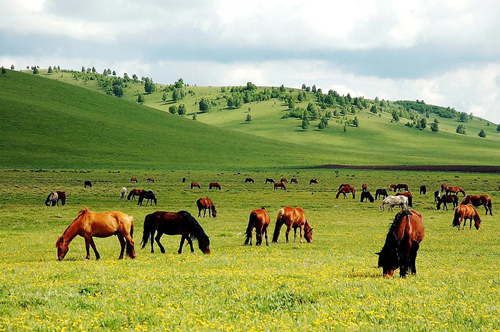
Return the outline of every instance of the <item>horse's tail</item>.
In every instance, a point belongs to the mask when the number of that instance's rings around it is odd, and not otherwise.
[[[254,212],[250,214],[249,220],[246,232],[246,236],[245,245],[247,245],[251,242],[252,236],[252,232],[255,225],[255,221],[257,217],[257,213],[255,212]]]
[[[282,219],[285,212],[284,208],[283,208],[279,210],[275,228],[273,235],[273,239],[272,242],[277,243],[280,234],[280,230],[283,223],[283,221]]]
[[[486,204],[489,209],[490,213],[491,216],[492,214],[492,201],[490,197],[488,197],[487,200]]]
[[[454,218],[453,221],[452,226],[457,227],[455,226],[460,226],[460,216],[461,214],[460,209],[458,206],[455,210]]]
[[[131,220],[130,233],[131,241],[126,241],[126,249],[127,255],[131,258],[135,258],[136,256],[135,251],[133,238],[134,228],[134,220],[133,216],[129,216],[129,217]]]
[[[150,220],[152,215],[153,214],[147,214],[144,221],[144,226],[143,235],[141,243],[141,250],[145,247],[148,242],[149,238],[152,233],[154,229],[154,227],[153,220]],[[152,236],[151,237],[151,242],[155,241],[154,240]]]

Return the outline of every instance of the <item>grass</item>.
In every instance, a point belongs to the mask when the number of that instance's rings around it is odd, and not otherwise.
[[[186,171],[94,171],[86,173],[74,171],[48,170],[43,172],[4,170],[0,173],[4,195],[0,208],[0,330],[83,330],[87,331],[188,330],[256,331],[263,330],[347,330],[402,331],[408,329],[426,331],[475,331],[500,329],[498,260],[500,224],[497,217],[484,216],[484,209],[478,209],[484,221],[480,230],[461,231],[451,228],[452,211],[435,211],[432,193],[443,182],[461,186],[469,193],[485,193],[493,196],[494,208],[500,197],[496,175],[486,174],[340,170],[337,178],[332,171],[321,170],[249,171],[242,172]],[[95,239],[102,261],[85,261],[84,240],[78,237],[73,241],[65,261],[56,262],[54,242],[84,205],[96,211],[120,210],[135,216],[135,241],[138,246],[145,214],[157,210],[178,211],[184,209],[196,215],[195,199],[207,196],[211,197],[219,212],[216,219],[197,218],[211,239],[211,255],[204,255],[196,248],[192,255],[186,246],[182,255],[176,254],[180,237],[163,236],[166,255],[137,249],[138,259],[118,261],[119,246],[117,238]],[[407,182],[414,195],[414,208],[423,214],[427,233],[417,259],[418,275],[406,278],[383,279],[374,253],[381,249],[390,223],[395,213],[379,210],[380,201],[372,204],[350,199],[333,199],[339,183],[367,184],[370,191],[399,182]],[[278,243],[260,247],[242,246],[250,210],[265,205],[271,216],[271,234],[278,209],[286,205],[303,207],[314,230],[313,244],[285,243],[283,230]],[[133,202],[118,199],[121,186],[153,189],[158,198],[158,207],[139,207]],[[50,208],[42,205],[49,190],[66,190],[68,197],[67,206]],[[298,177],[299,185],[290,185],[287,191],[273,191],[271,185],[264,185],[265,177]],[[207,187],[212,180],[221,183],[222,191],[209,191]],[[430,190],[426,196],[418,195],[418,187],[425,183]],[[194,180],[202,185],[201,190],[190,190],[189,183]],[[83,189],[83,180],[93,181],[93,189]],[[318,178],[319,186],[309,186],[309,178]],[[128,184],[133,175],[139,178],[140,184]],[[257,181],[253,184],[243,184],[248,175]],[[157,183],[149,184],[144,180],[152,175]],[[187,183],[181,183],[182,176],[187,178]]]

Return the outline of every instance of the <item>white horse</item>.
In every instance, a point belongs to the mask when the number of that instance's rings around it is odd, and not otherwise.
[[[125,198],[127,193],[127,189],[126,187],[122,187],[120,191],[120,198],[123,199]]]
[[[381,204],[380,208],[383,212],[384,210],[385,205],[389,205],[390,209],[390,211],[393,211],[393,207],[397,205],[398,205],[403,209],[407,209],[408,203],[408,197],[404,196],[388,196],[382,201],[382,206]]]
[[[48,196],[45,202],[45,205],[48,206],[56,206],[57,202],[59,198],[57,192],[51,192]]]

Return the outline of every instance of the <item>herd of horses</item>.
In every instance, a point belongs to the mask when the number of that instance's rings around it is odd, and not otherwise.
[[[425,235],[425,230],[422,216],[418,211],[411,209],[413,197],[406,184],[391,184],[388,191],[394,191],[395,195],[389,195],[385,188],[376,189],[375,199],[368,190],[367,184],[362,184],[361,202],[368,201],[372,203],[378,199],[382,199],[381,211],[387,206],[392,210],[397,205],[401,210],[396,214],[388,232],[383,248],[379,253],[378,267],[382,267],[384,276],[391,277],[398,267],[402,278],[409,272],[416,274],[415,262],[418,250]],[[121,247],[119,259],[123,258],[125,251],[130,258],[136,258],[133,236],[134,228],[134,217],[119,211],[97,213],[83,207],[78,213],[76,218],[56,241],[57,255],[58,260],[62,260],[68,252],[71,241],[78,235],[84,237],[86,248],[86,259],[90,259],[90,246],[93,250],[97,259],[101,258],[92,237],[108,237],[114,235],[118,237]],[[210,239],[196,219],[188,211],[171,212],[157,211],[145,216],[143,235],[141,245],[143,249],[150,240],[152,253],[156,242],[161,252],[166,253],[160,241],[163,234],[172,235],[181,235],[178,253],[182,253],[182,249],[186,240],[194,253],[192,240],[196,239],[200,250],[205,254],[210,254]],[[461,187],[448,186],[443,183],[440,190],[434,192],[436,207],[448,210],[447,203],[452,203],[454,210],[453,227],[465,229],[468,220],[472,229],[472,221],[478,231],[482,221],[475,207],[484,206],[487,214],[493,215],[491,198],[486,195],[467,195]],[[304,239],[310,244],[313,240],[313,229],[306,217],[304,210],[299,207],[284,207],[279,210],[273,235],[272,242],[277,242],[283,225],[286,225],[285,242],[289,243],[289,232],[294,228],[294,243],[299,229],[300,244]],[[262,245],[264,237],[268,246],[268,228],[270,224],[270,215],[264,207],[250,212],[244,245],[252,245],[253,229],[256,233],[256,246]],[[157,199],[153,192],[141,189],[132,189],[126,199],[133,200],[138,196],[138,204],[142,205],[144,199],[148,200],[145,204],[157,205]],[[217,210],[209,197],[197,199],[198,217],[205,217],[208,209],[209,218],[217,216]],[[47,206],[65,205],[66,201],[66,193],[62,191],[50,192],[45,202]],[[338,188],[336,196],[351,194],[354,200],[356,189],[348,184],[341,184]],[[278,182],[268,178],[264,183],[274,183],[274,189],[280,188],[286,190],[287,179],[283,178]],[[208,187],[221,190],[221,185],[213,181]],[[120,198],[125,199],[127,190],[124,186],[120,191]],[[425,195],[428,189],[424,185],[420,187],[420,194]],[[191,182],[191,188],[200,187],[199,183]],[[459,206],[459,192],[465,196]],[[254,183],[254,179],[246,178],[244,183]],[[85,181],[84,187],[92,187],[90,181]],[[298,180],[294,178],[289,182],[298,184]],[[309,184],[317,184],[317,180],[313,179]],[[154,182],[154,178],[148,178],[147,182]],[[138,182],[136,177],[129,182]]]

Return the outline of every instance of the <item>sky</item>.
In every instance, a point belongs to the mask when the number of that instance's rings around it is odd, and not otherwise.
[[[126,1],[122,0],[0,0],[0,65],[20,69],[35,65],[45,68],[52,66],[75,70],[93,66],[100,72],[109,67],[121,76],[125,73],[152,78],[156,83],[171,84],[179,78],[192,85],[215,86],[245,85],[249,81],[260,86],[284,86],[299,88],[304,84],[320,88],[325,92],[332,89],[342,94],[392,100],[423,100],[427,103],[448,107],[500,123],[500,1],[486,0],[414,0],[410,1],[392,0],[309,1],[287,0],[175,0]]]

